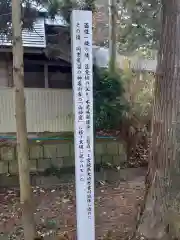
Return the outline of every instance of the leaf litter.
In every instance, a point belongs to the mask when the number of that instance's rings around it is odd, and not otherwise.
[[[131,178],[130,180],[106,184],[103,180],[101,184],[97,184],[95,190],[95,206],[96,228],[96,239],[100,240],[113,239],[124,239],[131,234],[134,228],[137,211],[137,207],[143,199],[144,185],[144,172],[140,175],[142,176],[130,174]],[[74,240],[76,235],[75,190],[74,184],[67,184],[69,183],[53,188],[33,187],[33,191],[36,210],[34,214],[36,222],[38,234],[48,240],[55,239],[55,236],[64,236],[64,238],[58,238],[61,239]],[[23,232],[21,224],[21,210],[19,200],[19,189],[0,189],[0,239],[8,239],[12,240],[14,239],[23,240]],[[129,168],[127,171],[131,171]]]

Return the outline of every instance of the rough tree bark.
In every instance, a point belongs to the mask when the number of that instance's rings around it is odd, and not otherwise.
[[[13,75],[15,94],[15,112],[16,116],[17,136],[17,144],[18,162],[19,170],[20,192],[20,198],[22,209],[22,219],[24,230],[24,236],[25,240],[34,240],[35,236],[35,228],[33,212],[32,190],[31,190],[29,170],[28,147],[27,137],[26,116],[25,106],[24,87],[24,81],[23,58],[22,34],[21,17],[21,0],[12,0],[12,19],[13,41]]]
[[[109,25],[110,29],[109,44],[110,54],[109,71],[113,74],[115,73],[116,67],[116,37],[116,33],[117,17],[116,0],[111,0],[109,1],[110,7],[110,21]]]
[[[147,239],[159,239],[163,240],[176,239],[180,239],[180,157],[180,0],[162,0],[162,23],[159,55],[155,88],[155,94],[152,133],[152,143],[150,156],[149,173],[147,177],[147,188],[145,202],[137,232],[142,235]]]

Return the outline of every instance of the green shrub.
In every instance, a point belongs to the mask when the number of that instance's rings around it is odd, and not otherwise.
[[[96,131],[100,130],[104,130],[117,129],[119,126],[125,113],[128,109],[128,105],[124,97],[124,89],[121,77],[118,73],[111,75],[107,69],[99,69],[98,67],[94,66],[94,118]]]

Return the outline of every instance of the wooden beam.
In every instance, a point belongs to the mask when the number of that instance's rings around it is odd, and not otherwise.
[[[24,62],[31,64],[43,65],[47,64],[49,66],[56,66],[69,67],[67,66],[71,67],[70,66],[69,64],[65,64],[59,61],[53,61],[49,60],[51,61],[39,60],[34,60],[24,59]]]
[[[43,49],[36,48],[38,49],[34,48],[24,48],[24,53],[40,54],[45,53],[45,50]],[[0,46],[0,52],[8,52],[12,53],[12,47],[10,46]]]

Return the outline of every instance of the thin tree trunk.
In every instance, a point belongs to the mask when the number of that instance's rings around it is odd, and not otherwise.
[[[29,169],[28,148],[27,134],[26,119],[25,103],[24,90],[24,81],[23,58],[22,34],[21,17],[21,0],[12,0],[12,18],[13,40],[13,75],[15,94],[15,112],[16,116],[17,136],[17,142],[18,162],[19,170],[20,192],[20,198],[22,210],[22,219],[24,230],[24,234],[25,240],[33,240],[35,236],[35,228],[33,212],[32,190],[31,190]]]
[[[116,37],[116,33],[117,17],[116,0],[110,0],[110,17],[109,26],[110,30],[109,43],[110,55],[109,70],[113,75],[116,69]]]
[[[155,97],[153,109],[152,140],[149,169],[146,188],[145,203],[142,209],[142,215],[138,229],[138,235],[142,235],[147,239],[159,239],[163,240],[176,239],[180,239],[180,155],[180,0],[162,0],[162,28],[156,81],[155,86]]]

